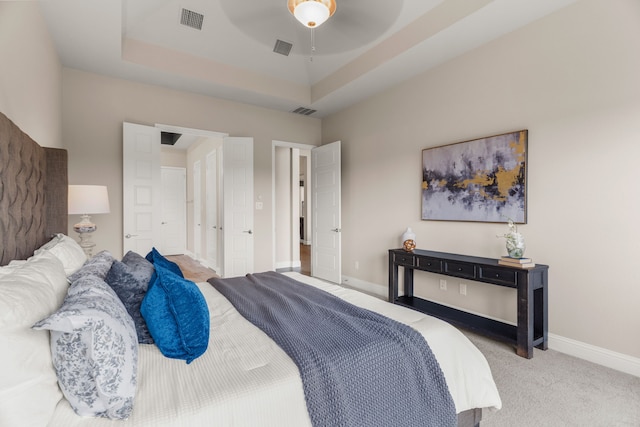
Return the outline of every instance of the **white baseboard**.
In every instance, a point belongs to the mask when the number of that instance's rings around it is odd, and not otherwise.
[[[388,286],[383,286],[351,277],[342,275],[342,284],[349,287],[380,297],[387,301],[388,298]]]
[[[186,250],[185,249],[184,255],[189,256],[191,258],[195,259],[195,254],[193,252]]]
[[[548,339],[548,345],[551,349],[610,368],[638,377],[640,377],[640,358],[630,356],[620,353],[553,334],[549,334]]]
[[[277,262],[275,266],[275,271],[282,270],[299,268],[301,267],[301,263],[298,259],[298,261],[293,261]]]
[[[556,351],[585,360],[616,370],[638,377],[640,377],[640,358],[634,357],[560,336],[553,334],[548,334],[548,347]],[[347,276],[343,276],[342,283],[347,286],[375,295],[387,300],[388,296],[388,288],[383,286]],[[503,321],[505,320],[493,319]]]
[[[200,259],[196,257],[194,253],[190,251],[185,251],[184,255],[185,255],[191,258],[203,266],[211,269],[217,272],[217,268],[213,266],[205,259],[200,258]]]

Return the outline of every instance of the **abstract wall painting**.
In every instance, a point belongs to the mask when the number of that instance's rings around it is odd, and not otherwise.
[[[526,223],[527,191],[526,192],[528,130],[514,132],[457,143],[423,150],[422,155],[422,220],[468,221],[483,222],[506,222],[510,219],[517,223]]]

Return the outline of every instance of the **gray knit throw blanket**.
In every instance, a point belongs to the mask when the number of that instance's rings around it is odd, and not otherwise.
[[[371,311],[353,305],[331,294],[275,272],[268,272],[227,279],[209,279],[210,283],[229,300],[244,317],[261,329],[279,345],[299,367],[308,410],[313,426],[335,427],[340,426],[423,426],[444,427],[458,425],[455,407],[440,367],[425,339],[412,328]]]

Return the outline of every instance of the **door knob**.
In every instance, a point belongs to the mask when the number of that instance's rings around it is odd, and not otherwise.
[[[252,230],[247,230],[245,231],[242,232],[245,233],[252,234]]]
[[[335,228],[335,229],[330,230],[334,232],[335,232],[337,233],[341,231],[339,228]]]
[[[126,238],[128,239],[132,237],[136,237],[139,235],[126,234],[125,237]]]

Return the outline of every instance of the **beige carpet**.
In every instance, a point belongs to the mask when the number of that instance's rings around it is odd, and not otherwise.
[[[485,414],[480,427],[553,427],[557,426],[604,427],[633,426],[640,427],[640,378],[629,375],[551,350],[543,351],[536,349],[532,360],[518,357],[510,346],[464,331],[469,338],[482,352],[488,360],[503,402],[503,407],[499,412]]]

